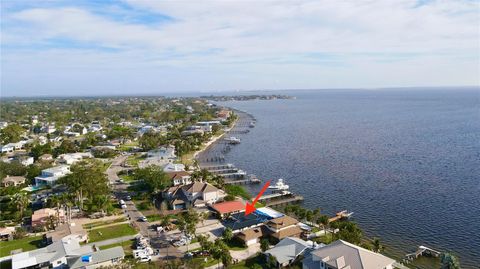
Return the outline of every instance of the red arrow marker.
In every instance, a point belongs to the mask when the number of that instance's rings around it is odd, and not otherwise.
[[[261,190],[252,203],[250,205],[247,201],[245,211],[245,216],[249,215],[250,214],[256,210],[255,207],[255,205],[258,200],[262,195],[268,187],[270,184],[270,180],[265,183]]]

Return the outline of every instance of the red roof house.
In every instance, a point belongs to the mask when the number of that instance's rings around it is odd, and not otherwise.
[[[212,205],[212,207],[219,215],[223,217],[226,214],[238,213],[239,212],[245,211],[245,204],[242,202],[237,200],[235,201],[228,201],[217,203]]]

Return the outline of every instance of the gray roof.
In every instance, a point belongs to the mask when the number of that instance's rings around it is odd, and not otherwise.
[[[340,240],[338,240],[318,250],[312,252],[312,261],[318,263],[322,260],[332,267],[335,268],[343,268],[348,266],[352,269],[382,269],[396,262],[394,260],[382,255],[365,249],[350,243]]]
[[[70,239],[62,239],[51,244],[46,247],[31,251],[27,252],[23,252],[12,256],[12,269],[23,268],[35,265],[57,260],[63,257],[71,256],[75,256],[82,255],[86,253],[92,252],[92,248],[88,246],[80,247],[78,240]]]
[[[81,258],[82,257],[77,257],[70,259],[69,259],[68,263],[71,269],[80,268],[101,263],[112,260],[113,259],[120,259],[124,257],[125,255],[123,248],[121,246],[117,246],[117,247],[110,248],[108,249],[102,250],[87,254],[87,255],[91,256],[91,261],[89,262],[83,262]]]
[[[279,242],[276,246],[266,251],[265,253],[274,256],[280,264],[283,264],[295,260],[295,258],[307,249],[311,247],[307,242],[301,239],[297,238],[290,237],[286,237]]]

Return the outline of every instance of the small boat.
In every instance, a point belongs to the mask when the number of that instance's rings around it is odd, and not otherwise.
[[[284,183],[283,179],[278,179],[275,185],[270,186],[267,188],[274,190],[278,190],[282,191],[290,189],[289,188],[289,186],[285,184]]]
[[[254,128],[255,126],[255,122],[252,121],[249,126],[250,128]]]
[[[234,137],[231,137],[223,139],[228,142],[230,144],[238,144],[242,141],[238,138]]]
[[[355,212],[350,212],[346,210],[344,210],[342,211],[337,213],[336,215],[342,218],[350,218],[353,214]]]

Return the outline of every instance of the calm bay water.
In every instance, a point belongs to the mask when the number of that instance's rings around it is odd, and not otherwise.
[[[379,236],[396,255],[402,255],[420,245],[424,245],[442,250],[450,250],[457,254],[464,268],[479,268],[480,262],[480,90],[440,90],[318,91],[286,92],[298,98],[294,100],[227,102],[221,104],[249,112],[257,118],[257,124],[248,135],[239,135],[243,142],[226,155],[227,161],[263,179],[273,179],[284,178],[292,191],[305,197],[305,206],[312,208],[320,207],[323,213],[330,214],[345,209],[355,212],[354,218],[369,236]]]

